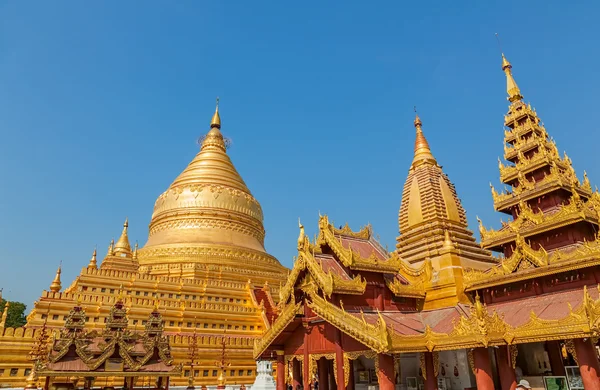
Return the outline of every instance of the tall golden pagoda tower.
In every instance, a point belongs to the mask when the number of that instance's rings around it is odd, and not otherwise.
[[[535,109],[524,102],[521,92],[513,76],[511,63],[502,54],[502,69],[506,75],[508,99],[510,103],[508,111],[504,118],[504,158],[507,164],[499,160],[500,181],[511,188],[500,192],[491,187],[495,209],[510,216],[511,220],[502,223],[502,228],[498,230],[487,229],[480,223],[480,231],[483,247],[501,253],[508,259],[521,258],[520,254],[527,254],[526,258],[535,258],[537,253],[544,253],[547,258],[548,253],[559,248],[577,248],[581,243],[595,241],[600,224],[600,194],[593,192],[585,171],[581,182],[577,176],[570,160],[566,153],[561,157],[554,141],[548,134]],[[533,261],[515,262],[514,267],[535,267],[543,265]]]
[[[162,315],[176,364],[183,363],[185,378],[172,378],[173,385],[186,385],[190,375],[195,375],[197,385],[217,384],[217,371],[213,367],[221,352],[217,342],[227,330],[226,348],[231,365],[226,373],[231,382],[249,384],[254,381],[256,365],[252,357],[253,339],[260,337],[277,315],[276,303],[280,286],[289,271],[264,250],[263,211],[226,154],[227,143],[220,131],[221,121],[217,105],[209,131],[203,139],[200,152],[162,195],[157,199],[149,228],[148,243],[141,249],[131,245],[128,233],[129,221],[125,220],[118,241],[111,240],[106,256],[99,265],[95,248],[90,261],[84,264],[79,276],[64,290],[60,267],[28,316],[26,328],[4,328],[4,322],[0,323],[0,372],[12,372],[0,383],[14,387],[23,385],[31,367],[27,357],[41,328],[61,328],[71,308],[77,303],[86,311],[86,329],[102,329],[118,296],[128,310],[128,323],[133,329],[145,326],[149,314],[157,308]],[[199,358],[192,367],[188,366],[188,345],[195,334]]]
[[[425,307],[427,309],[448,306],[461,302],[469,302],[462,290],[462,269],[486,269],[495,263],[490,252],[481,248],[474,238],[472,231],[468,229],[466,214],[458,198],[455,188],[434,157],[423,132],[421,119],[417,115],[414,121],[416,132],[414,155],[404,187],[399,214],[399,229],[401,234],[397,239],[397,252],[400,257],[411,264],[419,266],[426,262],[430,263],[434,274]]]

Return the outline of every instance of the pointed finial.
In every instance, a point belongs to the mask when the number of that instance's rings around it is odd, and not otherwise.
[[[416,129],[416,136],[414,150],[414,156],[413,161],[411,165],[411,169],[422,164],[427,163],[431,165],[436,165],[437,163],[434,157],[431,152],[429,145],[426,139],[422,130],[422,122],[418,115],[415,115],[414,125]]]
[[[453,249],[454,247],[450,237],[449,231],[446,228],[444,231],[444,241],[443,248],[446,249]]]
[[[511,103],[517,101],[522,100],[523,96],[521,95],[520,90],[516,83],[512,74],[512,66],[503,53],[502,54],[502,69],[505,73],[507,81],[507,89],[508,99]]]
[[[114,253],[118,255],[123,254],[127,257],[131,257],[131,248],[128,237],[128,218],[124,221],[122,233],[120,237],[114,246]]]
[[[93,252],[92,257],[87,267],[89,269],[97,269],[97,248],[95,247]]]
[[[136,241],[134,248],[133,255],[132,253],[132,258],[135,260],[137,260],[138,256],[138,242]]]
[[[58,269],[57,269],[55,277],[53,281],[50,286],[50,291],[55,292],[59,292],[62,286],[61,285],[61,277],[60,279],[61,272],[61,268],[62,262],[61,260],[61,265],[59,265]]]
[[[217,97],[216,100],[216,107],[215,112],[212,118],[211,123],[211,128],[215,128],[213,127],[220,128],[221,126],[221,122],[219,112],[219,97]]]

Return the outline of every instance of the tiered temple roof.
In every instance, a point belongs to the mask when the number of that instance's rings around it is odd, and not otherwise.
[[[163,319],[156,306],[149,316],[143,332],[133,332],[128,329],[128,319],[122,297],[118,297],[112,308],[103,331],[85,329],[86,313],[82,306],[77,305],[69,312],[59,336],[53,341],[48,358],[43,361],[38,362],[37,373],[42,376],[64,376],[77,375],[93,377],[104,376],[165,376],[181,374],[181,365],[174,366],[168,339],[163,334]]]
[[[600,242],[598,234],[600,223],[600,193],[592,191],[590,182],[585,171],[581,180],[577,177],[570,158],[565,154],[561,157],[555,143],[549,136],[535,109],[525,102],[512,73],[512,64],[502,55],[502,68],[506,75],[508,99],[510,103],[504,122],[506,129],[504,133],[504,157],[508,164],[499,161],[500,179],[510,189],[500,193],[491,187],[495,209],[511,216],[511,220],[502,223],[502,227],[497,230],[485,228],[479,219],[482,247],[501,253],[498,266],[484,272],[475,271],[466,273],[465,278],[468,291],[585,269],[600,264]],[[587,275],[591,276],[592,272],[588,270]]]
[[[493,262],[489,252],[480,248],[473,237],[473,233],[468,229],[466,214],[457,195],[455,188],[434,157],[423,132],[421,119],[417,116],[414,122],[416,133],[414,156],[404,187],[399,215],[399,226],[401,235],[397,239],[397,251],[400,257],[412,264],[419,264],[428,259],[435,261],[444,245],[447,232],[453,245],[460,251],[461,265],[466,268],[484,269],[489,267]]]

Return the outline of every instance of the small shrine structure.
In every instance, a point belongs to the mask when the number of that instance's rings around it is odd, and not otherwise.
[[[170,347],[167,337],[163,335],[164,323],[156,305],[145,322],[144,330],[140,332],[128,330],[127,310],[123,303],[123,297],[119,295],[111,309],[104,330],[85,330],[86,312],[79,303],[68,313],[64,327],[50,345],[49,353],[47,359],[39,359],[34,366],[34,377],[45,377],[44,390],[57,389],[71,389],[79,387],[78,382],[83,384],[83,389],[91,389],[93,385],[107,388],[120,387],[131,389],[138,387],[162,389],[168,390],[170,376],[181,376],[181,365],[173,365]]]

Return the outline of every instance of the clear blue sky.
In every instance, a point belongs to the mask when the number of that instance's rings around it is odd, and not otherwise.
[[[50,283],[60,260],[63,264],[63,286],[67,287],[86,264],[96,243],[102,257],[111,238],[119,235],[124,217],[129,216],[131,238],[144,244],[155,199],[185,167],[198,150],[196,139],[207,131],[216,96],[221,96],[222,131],[234,141],[229,155],[264,209],[268,251],[289,267],[295,252],[298,216],[313,236],[319,210],[339,224],[347,222],[356,229],[370,221],[383,244],[393,248],[398,231],[397,216],[403,185],[411,161],[414,137],[412,105],[417,105],[433,153],[456,186],[473,229],[478,214],[488,226],[498,226],[501,216],[493,211],[488,182],[498,183],[497,156],[502,155],[503,117],[507,107],[504,76],[494,32],[500,32],[502,44],[523,94],[536,108],[561,150],[568,150],[580,177],[586,168],[593,185],[600,182],[598,159],[599,26],[597,2],[534,1],[345,2],[232,1],[58,2],[0,1],[0,285],[9,299],[32,303]]]

